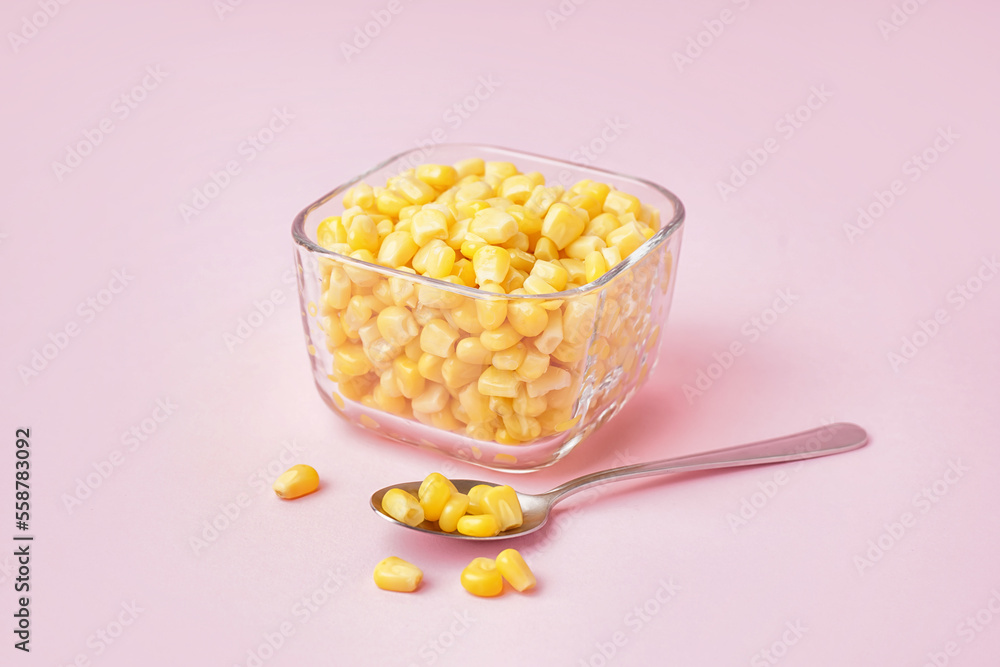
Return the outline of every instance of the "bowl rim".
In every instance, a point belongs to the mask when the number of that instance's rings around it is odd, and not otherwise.
[[[305,219],[315,209],[325,204],[349,188],[390,164],[419,152],[424,153],[424,148],[410,149],[387,158],[365,172],[341,184],[306,207],[295,216],[291,231],[295,243],[313,253],[366,270],[397,277],[476,299],[535,300],[543,301],[578,297],[601,289],[608,283],[637,264],[682,228],[686,213],[682,202],[674,193],[654,182],[639,177],[519,150],[484,144],[456,143],[439,143],[434,148],[463,148],[471,152],[485,150],[495,154],[505,154],[511,157],[525,157],[574,170],[609,175],[619,179],[624,179],[652,189],[670,201],[674,210],[673,217],[632,253],[598,279],[580,286],[562,291],[542,294],[501,295],[462,285],[361,260],[326,249],[313,242],[305,232]]]

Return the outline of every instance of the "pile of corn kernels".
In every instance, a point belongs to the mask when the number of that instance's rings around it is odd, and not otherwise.
[[[344,193],[344,213],[321,221],[316,238],[323,248],[361,261],[480,290],[476,298],[327,258],[320,263],[323,282],[320,321],[332,359],[331,375],[340,394],[363,405],[482,440],[516,445],[567,430],[574,425],[573,405],[579,395],[583,363],[591,345],[597,316],[595,295],[587,292],[548,299],[517,299],[524,295],[541,295],[571,290],[598,279],[654,235],[660,223],[658,210],[606,184],[584,180],[565,190],[561,185],[547,185],[539,172],[520,174],[514,164],[472,158],[450,165],[425,164],[389,179],[384,188],[359,183]]]

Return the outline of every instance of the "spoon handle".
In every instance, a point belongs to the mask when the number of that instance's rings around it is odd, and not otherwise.
[[[748,444],[687,456],[631,465],[593,473],[569,481],[544,495],[553,503],[586,488],[616,481],[676,472],[687,472],[722,468],[776,463],[813,458],[849,451],[864,446],[869,441],[865,429],[850,423],[835,423],[799,433]]]

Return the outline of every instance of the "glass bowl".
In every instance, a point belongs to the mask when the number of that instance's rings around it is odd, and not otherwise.
[[[683,205],[675,195],[652,182],[573,163],[497,147],[443,144],[398,154],[320,198],[297,215],[292,228],[303,322],[315,385],[328,406],[350,422],[394,440],[427,449],[494,470],[529,471],[552,465],[618,412],[645,381],[657,362],[661,332],[671,301],[684,217]],[[660,224],[650,238],[600,278],[585,285],[550,294],[500,295],[360,260],[323,248],[316,235],[320,221],[343,212],[341,196],[359,181],[382,187],[387,179],[423,163],[451,164],[472,157],[511,162],[523,173],[540,171],[548,184],[568,187],[583,179],[604,182],[660,210]],[[510,360],[480,366],[473,357],[487,343],[497,349],[511,342],[476,325],[477,308],[506,304],[505,334],[518,336],[534,360],[511,371]],[[421,332],[409,344],[383,339],[376,324],[378,301],[408,309]],[[346,313],[346,299],[359,295],[376,310]],[[425,337],[436,353],[423,360],[419,342]],[[546,319],[540,334],[537,318],[541,311]],[[492,395],[478,392],[487,387]]]

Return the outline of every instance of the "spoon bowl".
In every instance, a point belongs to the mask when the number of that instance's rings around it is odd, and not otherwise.
[[[417,497],[421,481],[392,485],[375,492],[371,498],[371,507],[378,514],[390,522],[417,531],[443,537],[481,541],[506,539],[523,536],[539,530],[547,522],[552,506],[563,498],[587,488],[615,481],[672,473],[779,463],[813,458],[846,452],[865,446],[868,442],[868,435],[862,427],[848,423],[835,423],[799,433],[734,447],[646,463],[636,464],[593,473],[572,480],[546,493],[535,495],[516,492],[523,515],[522,525],[489,537],[475,537],[441,531],[434,522],[425,521],[415,527],[398,521],[382,510],[382,499],[390,489],[399,488]],[[458,492],[467,494],[473,486],[491,483],[480,480],[458,479],[452,481]]]

